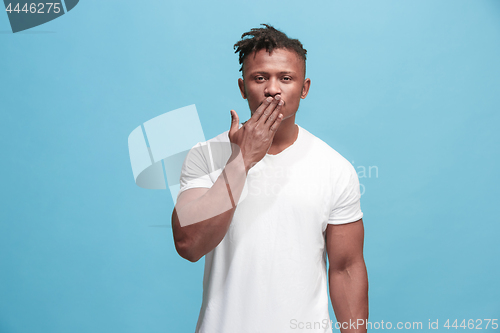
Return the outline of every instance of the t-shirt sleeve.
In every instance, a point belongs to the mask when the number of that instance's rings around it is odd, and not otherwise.
[[[360,187],[357,174],[353,166],[349,162],[348,165],[340,178],[336,183],[334,191],[334,202],[331,209],[328,222],[330,224],[343,224],[357,221],[363,217],[363,214],[360,207]]]
[[[198,143],[190,150],[185,159],[181,169],[180,182],[180,188],[178,193],[178,197],[183,191],[193,188],[212,188],[213,183],[209,175],[211,171],[210,154],[209,156],[207,145],[203,143]]]

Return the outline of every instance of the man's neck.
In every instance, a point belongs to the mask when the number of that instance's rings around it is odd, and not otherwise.
[[[295,142],[298,136],[298,127],[295,123],[295,115],[294,115],[282,121],[274,137],[273,141],[269,150],[267,154],[276,155],[290,146]]]

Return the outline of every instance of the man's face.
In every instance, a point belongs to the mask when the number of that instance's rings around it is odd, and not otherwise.
[[[294,116],[298,109],[300,100],[306,97],[310,86],[310,79],[304,79],[304,63],[295,52],[282,48],[280,49],[274,49],[270,55],[264,48],[258,51],[250,54],[244,59],[244,77],[238,81],[239,87],[243,98],[248,99],[249,106],[252,115],[263,101],[266,97],[280,95],[284,103],[281,113],[283,113],[283,120]]]

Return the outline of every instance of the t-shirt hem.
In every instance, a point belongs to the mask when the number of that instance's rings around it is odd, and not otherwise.
[[[330,220],[329,219],[328,224],[338,225],[342,224],[346,224],[358,221],[360,219],[363,217],[363,213],[359,213],[361,214],[356,215],[356,217],[351,218],[343,220]]]
[[[187,190],[195,188],[211,188],[213,184],[207,185],[198,184],[196,185],[188,186],[184,187],[178,191],[177,196],[178,198],[180,194]]]

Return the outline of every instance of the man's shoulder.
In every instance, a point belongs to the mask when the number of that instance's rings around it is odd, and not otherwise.
[[[229,142],[229,138],[228,134],[229,130],[226,131],[216,136],[210,139],[206,141],[210,143],[215,142]]]
[[[336,150],[327,143],[318,137],[311,133],[305,129],[299,126],[304,136],[305,140],[304,140],[313,154],[320,158],[328,161],[337,165],[343,165],[347,167],[351,166],[350,162]]]
[[[230,141],[228,135],[229,130],[224,132],[216,136],[204,141],[201,141],[195,144],[191,149],[192,150],[200,150],[198,149],[202,147],[206,147],[209,145],[213,143],[216,147],[218,143],[229,143]]]

